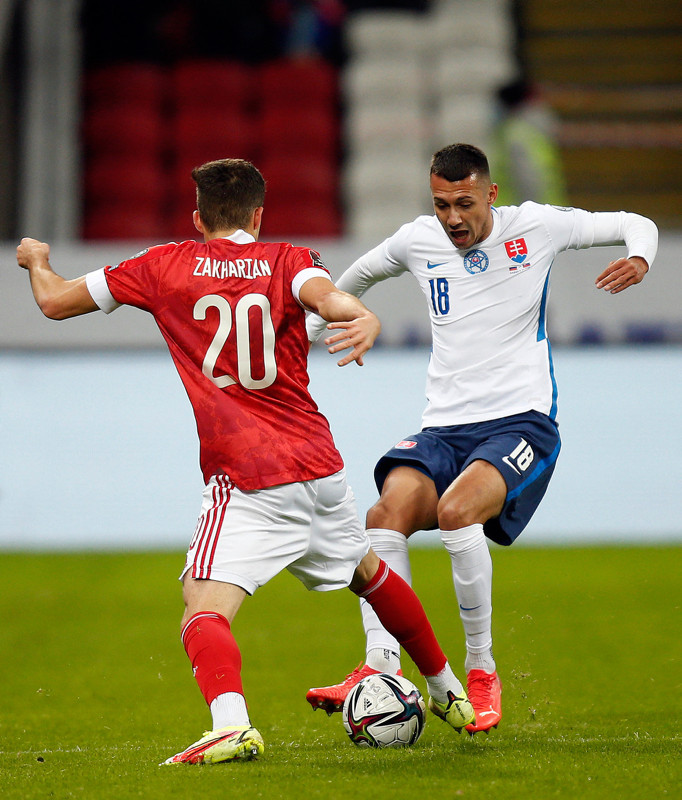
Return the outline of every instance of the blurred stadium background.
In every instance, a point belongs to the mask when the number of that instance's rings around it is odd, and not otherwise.
[[[226,154],[253,159],[269,181],[263,239],[288,239],[318,247],[334,275],[404,222],[430,210],[427,175],[431,152],[452,141],[470,141],[488,150],[500,114],[496,92],[520,75],[538,87],[555,121],[554,133],[565,172],[567,203],[595,210],[627,209],[651,216],[662,230],[659,257],[645,284],[615,298],[600,295],[591,285],[611,253],[597,250],[563,256],[554,270],[549,324],[559,370],[565,446],[562,462],[534,536],[682,539],[679,492],[681,479],[682,335],[682,5],[674,0],[394,0],[111,0],[4,0],[0,6],[0,349],[0,547],[103,545],[185,544],[196,513],[198,471],[189,409],[152,321],[131,309],[57,325],[42,318],[34,307],[24,273],[13,266],[16,241],[25,234],[52,242],[54,267],[69,277],[128,256],[144,244],[193,236],[191,166]],[[383,350],[373,370],[339,379],[319,352],[312,368],[318,396],[335,427],[362,509],[371,502],[371,470],[376,456],[419,423],[429,334],[426,312],[409,277],[374,290],[367,300],[384,319]],[[379,395],[395,411],[378,432],[376,420],[356,421]],[[176,431],[175,403],[186,429]],[[150,484],[150,463],[162,462]]]

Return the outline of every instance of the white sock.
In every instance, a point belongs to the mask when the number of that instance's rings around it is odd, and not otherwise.
[[[366,638],[366,663],[373,668],[383,672],[394,674],[400,669],[400,646],[396,639],[385,630],[371,606],[366,600],[361,599],[360,603]],[[367,530],[372,547],[379,557],[411,586],[411,575],[407,539],[403,534],[394,530],[373,528]]]
[[[425,678],[430,696],[439,703],[448,703],[448,698],[447,694],[450,690],[456,695],[461,695],[463,691],[463,687],[461,683],[454,674],[449,664],[447,662],[444,668],[438,675],[430,676],[425,676]]]
[[[467,657],[465,664],[467,670],[478,668],[491,672],[495,670],[495,664],[492,652],[492,561],[483,530],[483,524],[475,524],[453,531],[441,531],[441,538],[451,557],[453,579],[461,618],[466,637]]]
[[[374,648],[367,651],[366,660],[366,664],[373,669],[378,671],[395,675],[400,670],[401,666],[400,653],[384,648]]]
[[[217,696],[210,705],[213,722],[213,730],[218,730],[230,726],[250,726],[250,721],[244,696],[236,692],[228,692]]]

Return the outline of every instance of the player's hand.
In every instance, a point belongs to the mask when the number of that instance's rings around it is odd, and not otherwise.
[[[26,269],[30,269],[34,264],[49,261],[50,246],[47,244],[31,238],[23,238],[17,248],[17,262],[19,266]]]
[[[631,258],[620,258],[609,263],[608,267],[596,278],[596,287],[612,294],[616,294],[633,285],[640,283],[650,268],[644,258],[636,256]]]
[[[363,355],[370,350],[381,330],[381,325],[378,318],[371,312],[350,321],[334,322],[327,325],[327,329],[344,329],[324,340],[328,348],[328,352],[332,354],[352,348],[352,352],[337,362],[339,366],[344,366],[354,361],[360,366],[364,364]]]

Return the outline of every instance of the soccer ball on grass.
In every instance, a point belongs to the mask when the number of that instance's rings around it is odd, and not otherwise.
[[[418,688],[405,677],[383,673],[378,673],[366,677],[352,688],[345,700],[342,713],[344,726],[352,742],[359,747],[374,748],[401,747],[413,745],[419,738],[423,730],[425,722],[425,705],[424,700]]]

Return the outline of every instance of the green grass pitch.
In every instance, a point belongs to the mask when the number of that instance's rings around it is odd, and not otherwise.
[[[287,573],[247,600],[233,627],[243,652],[243,676],[253,722],[265,737],[266,753],[259,761],[204,767],[158,767],[159,762],[196,739],[211,722],[179,641],[181,554],[3,554],[0,563],[0,795],[7,800],[41,798],[267,798],[464,798],[494,800],[561,798],[680,798],[682,691],[680,604],[681,547],[495,550],[494,623],[497,659],[503,683],[503,722],[491,735],[460,736],[431,715],[418,745],[408,750],[366,751],[351,746],[339,717],[311,711],[303,699],[308,686],[339,680],[362,659],[364,646],[356,599],[348,592],[308,593]],[[412,551],[415,586],[457,673],[462,674],[463,640],[455,609],[448,559],[442,549]],[[407,659],[405,673],[425,691],[425,683]]]

